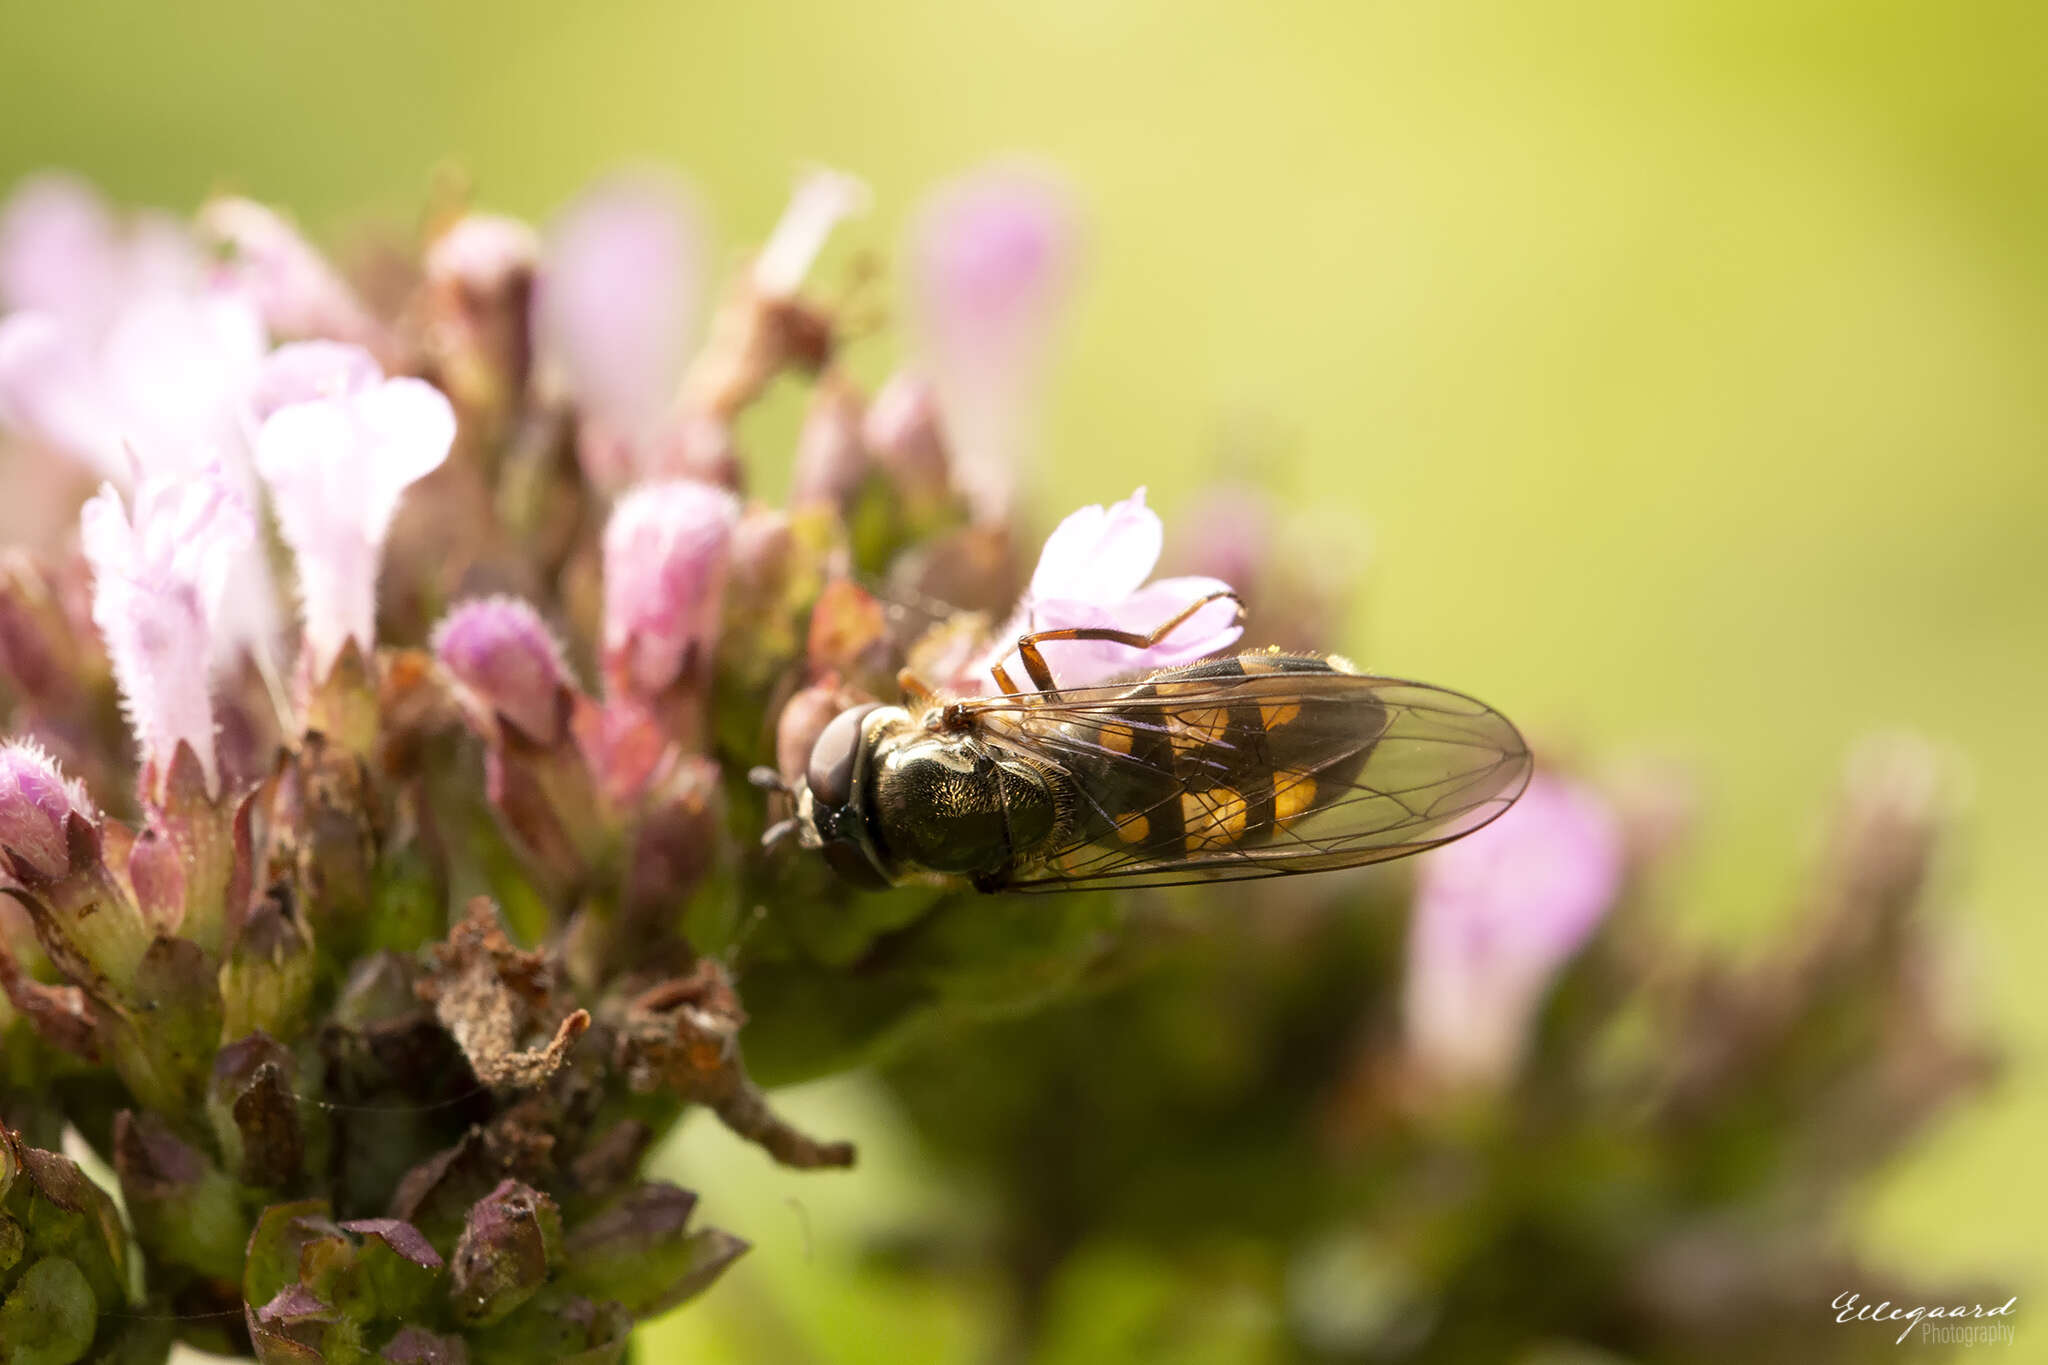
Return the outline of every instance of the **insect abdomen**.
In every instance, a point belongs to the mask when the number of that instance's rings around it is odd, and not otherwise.
[[[1252,653],[1167,671],[1131,686],[1129,705],[1095,726],[1097,746],[1130,754],[1134,764],[1101,757],[1073,775],[1088,793],[1074,836],[1108,847],[1119,844],[1144,858],[1167,861],[1271,842],[1299,818],[1346,790],[1364,765],[1378,723],[1362,715],[1356,741],[1331,752],[1332,736],[1300,730],[1301,706],[1275,691],[1231,702],[1174,705],[1176,693],[1206,698],[1217,679],[1273,674],[1326,674],[1351,670],[1319,656]]]

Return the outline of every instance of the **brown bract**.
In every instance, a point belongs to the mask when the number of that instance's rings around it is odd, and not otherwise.
[[[541,954],[519,951],[505,934],[492,903],[483,897],[470,901],[464,919],[451,932],[446,943],[435,948],[436,968],[419,986],[421,995],[460,1047],[479,1079],[496,1088],[531,1088],[560,1068],[571,1046],[590,1024],[589,1012],[578,1008],[563,1014],[554,1005],[554,971]],[[551,1032],[552,1036],[536,1048],[523,1046],[526,1041]]]
[[[617,1020],[619,1059],[633,1088],[644,1092],[665,1088],[714,1110],[729,1129],[763,1147],[782,1164],[800,1168],[851,1167],[856,1153],[849,1142],[819,1142],[798,1131],[772,1112],[763,1093],[746,1072],[737,1041],[745,1017],[726,971],[713,959],[700,959],[690,973],[663,983],[632,999]]]

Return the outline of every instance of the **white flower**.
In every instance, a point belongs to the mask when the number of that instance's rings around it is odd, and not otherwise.
[[[426,382],[413,378],[385,379],[366,355],[328,344],[312,355],[296,347],[281,348],[267,367],[271,391],[289,397],[294,384],[311,381],[316,395],[282,405],[263,419],[256,446],[257,466],[270,491],[280,530],[295,556],[303,619],[305,660],[314,680],[323,679],[350,638],[366,656],[375,644],[376,584],[384,542],[404,489],[443,464],[456,436],[456,417],[447,398]]]
[[[158,798],[180,743],[188,744],[199,761],[210,793],[219,790],[208,667],[221,606],[231,572],[255,541],[255,519],[217,467],[193,475],[157,475],[144,478],[135,489],[132,516],[111,484],[86,503],[81,514],[81,544],[94,572],[93,619],[102,636],[142,755],[145,795]]]

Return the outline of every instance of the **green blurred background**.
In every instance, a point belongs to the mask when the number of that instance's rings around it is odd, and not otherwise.
[[[1248,439],[1287,494],[1357,541],[1371,578],[1348,645],[1374,666],[1469,687],[1567,748],[1604,761],[1649,749],[1696,764],[1706,818],[1685,910],[1702,936],[1741,940],[1778,919],[1847,745],[1873,728],[1912,726],[1953,744],[1972,772],[1973,815],[1952,884],[1960,998],[2011,1045],[2015,1064],[1999,1099],[1939,1133],[1863,1213],[1872,1244],[1911,1271],[1992,1270],[2030,1287],[2048,1270],[2047,1076],[2048,838],[2048,533],[2048,21],[2036,4],[1280,5],[1189,3],[538,4],[312,0],[55,4],[0,1],[0,184],[45,165],[77,168],[123,200],[186,207],[221,187],[284,204],[330,242],[367,218],[414,222],[438,177],[459,167],[484,206],[540,218],[594,173],[627,159],[669,162],[695,179],[735,253],[770,223],[798,165],[819,160],[866,176],[878,205],[849,240],[887,251],[920,188],[999,153],[1040,153],[1070,175],[1091,213],[1092,262],[1031,488],[1046,514],[1148,485],[1168,517]],[[855,1079],[790,1096],[793,1112],[864,1139],[864,1166],[851,1176],[786,1174],[714,1128],[691,1127],[675,1159],[714,1217],[759,1247],[713,1297],[658,1330],[710,1359],[918,1360],[973,1348],[975,1304],[943,1301],[856,1263],[863,1231],[965,1196],[933,1184],[890,1113]],[[771,411],[750,441],[766,488],[792,416]],[[878,376],[892,358],[887,335],[865,343],[855,368]]]

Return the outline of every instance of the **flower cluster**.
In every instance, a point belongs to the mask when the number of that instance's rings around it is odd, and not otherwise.
[[[1512,1099],[1531,1075],[1562,1071],[1610,1118],[1623,1102],[1578,1073],[1591,1029],[1556,1040],[1587,962],[1627,984],[1650,979],[1614,929],[1643,860],[1629,812],[1578,777],[1545,773],[1517,810],[1421,871],[1405,955],[1384,944],[1390,883],[1367,874],[1264,895],[1254,940],[1190,966],[1170,895],[995,898],[937,885],[864,892],[764,832],[780,814],[747,775],[801,777],[820,733],[852,708],[899,697],[904,667],[943,696],[1029,683],[1016,643],[1033,630],[1176,627],[1148,646],[1048,641],[1043,658],[1065,688],[1205,658],[1238,642],[1242,598],[1256,642],[1326,647],[1344,605],[1277,550],[1281,512],[1242,492],[1191,517],[1176,549],[1142,491],[1066,516],[1030,563],[1015,494],[1082,248],[1071,199],[1038,168],[999,165],[937,190],[912,220],[904,263],[908,361],[871,395],[842,362],[848,296],[814,280],[829,238],[868,201],[858,180],[813,170],[731,280],[715,278],[708,214],[681,185],[647,172],[604,179],[542,226],[470,211],[382,254],[403,286],[359,287],[268,206],[216,199],[190,220],[121,213],[69,178],[26,181],[0,214],[0,458],[33,515],[0,567],[0,1085],[0,1360],[161,1359],[174,1340],[281,1361],[620,1361],[634,1322],[704,1293],[747,1245],[693,1220],[695,1196],[642,1170],[649,1150],[691,1105],[790,1167],[844,1168],[855,1153],[779,1118],[763,1086],[881,1062],[937,1141],[1005,1074],[1018,1101],[1053,1092],[1027,1078],[1070,1022],[1132,999],[1108,989],[1163,961],[1165,990],[1204,996],[1241,1057],[1331,1041],[1279,1016],[1324,1010],[1348,1045],[1272,1073],[1312,1081],[1334,1173],[1386,1169],[1489,1113],[1533,1124],[1555,1116]],[[1801,1040],[1813,982],[1898,964],[1861,931],[1872,895],[1899,924],[1932,819],[1906,796],[1863,818],[1849,862],[1895,861],[1858,881],[1808,975],[1708,990],[1653,1076],[1670,1123],[1710,1124]],[[755,402],[792,383],[810,394],[781,504],[748,495]],[[1178,1076],[1077,1042],[1063,1061],[1144,1099]],[[1047,1028],[989,1067],[977,1025],[1052,1009]],[[1379,1351],[1406,1326],[1336,1338],[1320,1306],[1302,1320],[1310,1349]],[[1024,1192],[1014,1242],[1038,1257],[1074,1249],[1077,1229],[1030,1225]],[[114,1171],[120,1207],[59,1152],[70,1133]],[[1928,1028],[1923,1075],[1968,1076],[1971,1057]],[[1051,1208],[1111,1207],[1079,1160]],[[1698,1229],[1673,1206],[1656,1248]],[[1005,1266],[1042,1287],[1046,1263]]]

